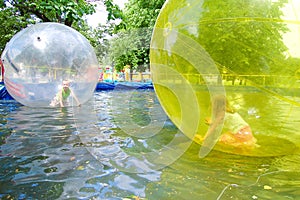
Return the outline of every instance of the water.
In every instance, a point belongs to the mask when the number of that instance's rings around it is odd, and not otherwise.
[[[200,146],[192,142],[186,137],[167,119],[160,107],[153,90],[133,90],[119,91],[115,90],[110,92],[97,92],[89,103],[79,108],[52,109],[48,108],[31,108],[23,106],[13,101],[9,102],[1,102],[0,135],[1,149],[0,164],[0,199],[155,199],[299,199],[300,193],[300,175],[299,171],[300,157],[299,153],[264,158],[243,156],[223,153],[219,151],[213,151],[202,160],[198,156]],[[288,116],[297,116],[298,109],[291,109],[290,104],[280,103],[268,97],[272,109],[277,111],[275,116],[271,109],[266,109],[258,103],[267,100],[260,94],[241,94],[246,100],[254,97],[258,101],[243,101],[235,96],[230,96],[236,99],[236,105],[241,105],[244,109],[243,114],[253,121],[258,134],[281,136],[291,139],[298,144],[297,127],[293,127],[298,118],[286,120]],[[269,121],[259,120],[268,115]],[[274,119],[278,123],[272,130]]]

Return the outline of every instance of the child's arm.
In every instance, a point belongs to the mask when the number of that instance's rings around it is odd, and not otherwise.
[[[71,89],[71,93],[72,97],[76,100],[78,106],[82,106],[81,105],[76,95],[74,94],[72,90]]]
[[[211,150],[215,145],[217,143],[222,132],[224,118],[226,114],[222,113],[221,114],[215,117],[210,124],[210,126],[203,140],[202,146],[200,150],[199,155],[201,158],[205,157]]]
[[[218,126],[222,125],[223,124],[224,116],[225,118],[225,113],[222,114],[222,113],[218,116],[216,116],[216,117],[213,121],[209,118],[206,119],[206,123],[210,125],[210,126],[205,136],[204,140],[209,137],[210,137],[210,135],[214,133]]]
[[[62,90],[61,89],[58,93],[58,97],[59,101],[61,107],[64,107],[62,94]]]

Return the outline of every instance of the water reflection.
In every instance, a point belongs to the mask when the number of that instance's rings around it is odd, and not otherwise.
[[[187,149],[170,163],[161,168],[157,168],[159,161],[143,156],[150,152],[159,152],[175,138],[181,138],[175,146],[179,147],[184,138],[169,120],[162,116],[157,121],[165,120],[162,127],[153,127],[153,130],[159,132],[148,137],[144,135],[131,135],[118,126],[115,119],[121,119],[123,111],[113,104],[113,98],[126,99],[132,99],[129,114],[124,117],[125,123],[129,117],[141,127],[148,126],[155,115],[150,115],[149,111],[157,102],[153,91],[141,91],[133,94],[124,91],[120,93],[112,92],[105,92],[95,93],[95,97],[90,104],[85,105],[80,108],[54,109],[32,108],[21,106],[13,102],[1,104],[1,139],[0,198],[7,199],[118,199],[128,198],[132,200],[134,196],[150,199],[296,199],[299,195],[299,170],[300,154],[264,158],[250,157],[228,154],[213,150],[205,159],[199,159],[198,154],[200,146],[194,143],[186,145]],[[241,94],[235,93],[229,95],[245,118],[253,125],[256,134],[267,134],[293,139],[298,144],[299,137],[294,126],[298,119],[291,116],[299,116],[299,109],[291,109],[290,105],[267,96],[259,94]],[[266,103],[270,106],[263,106],[261,102]],[[90,112],[81,112],[87,108]],[[276,117],[269,117],[274,115],[276,109]]]

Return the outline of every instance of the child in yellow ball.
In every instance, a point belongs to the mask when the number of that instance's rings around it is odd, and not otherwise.
[[[230,145],[236,147],[254,147],[257,141],[255,137],[253,136],[251,128],[247,122],[241,117],[239,113],[236,112],[230,107],[228,102],[224,95],[218,95],[213,98],[212,107],[213,120],[206,119],[206,121],[210,126],[204,138],[204,140],[212,134],[216,134],[215,131],[217,127],[223,124],[221,136],[219,138],[219,142],[226,145]]]
[[[77,103],[78,107],[79,106],[81,105],[78,99],[71,89],[70,86],[70,81],[66,80],[65,79],[62,83],[62,88],[56,95],[52,101],[51,100],[50,106],[54,107],[60,105],[58,106],[63,107],[68,106],[68,98],[70,95],[74,98]]]

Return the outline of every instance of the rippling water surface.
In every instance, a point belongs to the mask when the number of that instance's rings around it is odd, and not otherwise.
[[[213,151],[204,159],[199,159],[198,154],[200,146],[192,142],[179,131],[167,118],[160,107],[153,90],[132,90],[120,91],[116,90],[109,92],[97,92],[89,103],[79,108],[52,109],[48,108],[31,108],[23,106],[13,101],[9,102],[1,102],[0,135],[0,199],[7,199],[155,199],[297,199],[300,195],[300,154],[296,152],[290,155],[263,158],[242,156]],[[290,110],[288,116],[299,116],[296,109],[291,109],[289,105],[272,103],[272,109],[277,109],[276,119],[281,132],[287,132],[286,136],[298,142],[298,128],[293,126],[299,119],[290,117],[290,124],[281,127],[282,121],[287,122],[284,110]],[[251,120],[258,120],[255,126],[260,134],[266,127],[272,127],[274,113],[269,110],[257,109],[260,105],[255,105],[251,102],[244,101],[242,106],[246,108],[249,115],[257,115]],[[267,115],[270,119],[269,123],[265,121],[260,122],[259,118]],[[267,135],[275,132],[268,128]],[[254,98],[263,98],[258,95]]]

